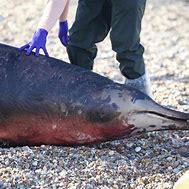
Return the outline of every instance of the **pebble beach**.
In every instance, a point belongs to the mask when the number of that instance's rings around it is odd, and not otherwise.
[[[111,189],[172,189],[178,179],[189,170],[189,131],[166,131],[162,132],[152,132],[129,138],[100,144],[91,146],[69,147],[57,146],[49,146],[43,145],[39,147],[32,147],[0,148],[0,189]],[[189,0],[148,0],[142,26],[141,41],[145,48],[145,52],[144,56],[147,69],[150,75],[154,99],[159,103],[164,106],[182,111],[189,112],[189,6]],[[37,26],[38,21],[43,11],[46,1],[42,0],[29,0],[25,1],[17,0],[0,0],[0,42],[19,47],[30,40]],[[121,75],[119,69],[119,64],[116,60],[116,55],[111,49],[111,44],[108,35],[105,40],[98,44],[98,53],[95,63],[94,72],[107,77],[119,83],[123,83],[124,79]],[[69,62],[65,49],[58,40],[58,24],[49,32],[47,44],[47,50],[51,56]],[[77,2],[76,0],[71,0],[71,4],[70,13],[68,17],[70,28],[74,20]]]

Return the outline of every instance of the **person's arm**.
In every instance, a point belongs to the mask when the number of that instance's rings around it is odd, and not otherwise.
[[[37,27],[37,29],[32,38],[31,41],[19,48],[20,51],[26,50],[26,55],[30,55],[33,49],[36,49],[35,56],[39,56],[40,49],[42,49],[47,57],[48,55],[49,57],[46,47],[46,41],[48,33],[55,24],[56,22],[60,17],[62,15],[65,8],[68,0],[49,0],[46,6],[43,14],[41,18]]]
[[[68,12],[69,12],[69,8],[70,0],[67,0],[67,2],[63,11],[60,17],[59,18],[59,22],[63,22],[67,20]]]
[[[66,9],[68,2],[67,4],[68,0],[49,0],[42,16],[42,18],[41,18],[37,27],[37,29],[42,28],[48,31],[49,32],[53,26],[54,26],[57,21],[61,16],[62,14],[64,17],[65,7]]]
[[[67,0],[66,6],[65,6],[64,10],[59,18],[59,32],[58,36],[59,38],[61,43],[65,46],[67,46],[69,38],[68,33],[68,24],[67,17],[69,9],[69,5],[70,1],[69,3],[70,0]]]

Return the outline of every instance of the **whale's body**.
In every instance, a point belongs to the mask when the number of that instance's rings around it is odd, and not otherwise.
[[[144,94],[132,88],[116,83],[109,79],[87,70],[64,62],[53,58],[48,58],[42,55],[37,58],[32,55],[26,57],[24,53],[19,52],[17,48],[2,44],[0,44],[0,142],[0,146],[13,146],[51,144],[52,145],[74,145],[87,144],[117,139],[127,137],[133,134],[147,131],[175,129],[176,130],[189,130],[189,114],[180,112],[163,107]]]

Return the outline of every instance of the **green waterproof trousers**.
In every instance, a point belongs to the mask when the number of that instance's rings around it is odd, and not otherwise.
[[[140,44],[140,40],[141,24],[144,13],[146,2],[146,0],[79,0],[75,21],[72,26],[70,30],[70,34],[69,43],[67,47],[68,55],[71,63],[91,70],[93,69],[94,60],[97,54],[97,48],[95,44],[103,40],[107,35],[110,30],[110,37],[112,45],[112,49],[116,52],[116,57],[120,65],[119,65],[122,75],[129,79],[135,79],[141,76],[145,73],[145,68],[143,56],[144,51],[144,47]]]

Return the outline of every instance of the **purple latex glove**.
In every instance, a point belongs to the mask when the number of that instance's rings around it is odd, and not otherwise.
[[[68,24],[67,19],[66,21],[60,22],[59,23],[59,32],[58,36],[61,42],[64,46],[67,46],[69,38],[68,35]]]
[[[31,41],[18,49],[21,51],[26,50],[26,55],[30,55],[33,49],[36,49],[35,56],[39,56],[39,53],[40,49],[43,49],[45,55],[48,56],[49,56],[49,55],[46,48],[46,40],[48,33],[45,29],[40,28],[40,29],[37,30],[34,34]]]

